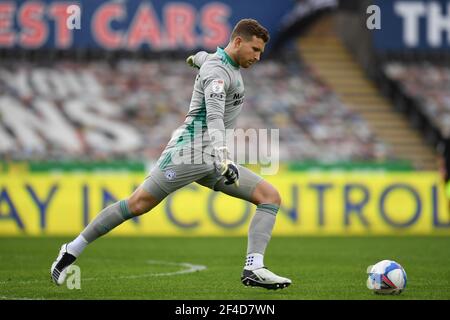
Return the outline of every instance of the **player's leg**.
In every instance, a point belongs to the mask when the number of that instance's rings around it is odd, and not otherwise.
[[[272,232],[281,201],[279,193],[271,184],[262,179],[256,186],[251,196],[251,202],[258,206],[249,227],[248,237],[247,254],[243,272],[241,278],[243,284],[249,286],[260,286],[269,289],[278,289],[287,287],[291,284],[291,280],[287,278],[279,276],[267,269],[264,265],[264,253],[271,238]]]
[[[151,186],[151,190],[147,191],[142,184],[128,198],[117,202],[103,209],[86,227],[74,241],[68,244],[69,250],[74,252],[77,257],[88,243],[90,243],[109,232],[124,222],[136,216],[141,215],[150,211],[166,197],[166,193],[161,190],[153,180],[149,179],[145,186]]]
[[[145,180],[129,198],[115,203],[104,209],[97,216],[72,242],[62,245],[60,252],[55,262],[52,264],[51,271],[52,278],[55,283],[60,284],[64,282],[66,277],[67,267],[72,264],[85,248],[89,244],[131,218],[148,212],[161,202],[167,195],[204,176],[211,173],[214,169],[212,165],[178,165],[168,164],[162,168],[156,165],[152,170],[149,176]]]
[[[73,241],[63,244],[56,259],[53,263],[50,269],[51,277],[54,283],[61,285],[66,280],[67,267],[74,263],[87,246],[95,240],[104,235],[131,218],[148,212],[161,202],[171,191],[161,186],[164,183],[160,180],[164,176],[156,166],[151,173],[137,189],[126,199],[117,202],[103,209],[85,228]]]
[[[256,210],[249,227],[248,237],[247,254],[243,273],[241,279],[245,285],[259,286],[272,289],[284,288],[291,284],[291,280],[283,277],[278,276],[265,268],[263,259],[268,243],[269,243],[279,207],[281,203],[281,198],[276,188],[262,178],[246,168],[239,166],[240,175],[239,182],[239,187],[232,185],[226,185],[224,179],[214,180],[214,176],[207,177],[197,182],[214,190],[223,192],[231,196],[251,202],[257,206]]]
[[[61,285],[65,281],[67,269],[80,255],[88,244],[92,243],[95,240],[104,235],[131,218],[145,213],[150,211],[164,199],[167,194],[151,179],[147,178],[145,182],[135,190],[129,198],[119,201],[103,209],[85,228],[73,241],[63,244],[57,257],[51,267],[51,275],[52,279],[56,284]]]

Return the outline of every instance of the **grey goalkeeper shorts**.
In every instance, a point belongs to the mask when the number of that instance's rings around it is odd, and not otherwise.
[[[238,165],[239,173],[239,187],[233,184],[229,186],[225,184],[226,179],[218,173],[213,164],[168,164],[163,169],[159,166],[155,165],[149,174],[140,186],[158,200],[161,200],[171,193],[193,182],[195,182],[210,189],[223,192],[231,196],[246,200],[251,202],[253,192],[256,186],[263,178],[254,173],[250,170],[242,166]]]

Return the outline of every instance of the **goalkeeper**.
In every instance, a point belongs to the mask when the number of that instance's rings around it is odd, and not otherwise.
[[[243,285],[259,286],[269,289],[284,288],[291,284],[291,280],[277,275],[267,269],[263,261],[265,250],[271,237],[272,231],[281,200],[278,192],[272,185],[246,168],[234,163],[229,157],[226,141],[225,130],[234,128],[238,116],[242,108],[244,95],[244,86],[239,68],[247,68],[259,61],[269,37],[267,30],[254,19],[243,19],[234,27],[229,43],[225,49],[219,48],[212,55],[202,51],[187,59],[187,64],[200,69],[195,81],[190,107],[184,122],[175,132],[150,174],[129,198],[115,203],[103,209],[93,221],[71,242],[62,245],[58,256],[51,267],[51,276],[54,282],[60,285],[65,281],[67,269],[83,251],[86,246],[130,218],[146,213],[159,204],[167,195],[188,184],[196,182],[211,189],[251,202],[258,207],[249,227],[247,253],[241,278]],[[179,161],[182,152],[184,161]]]

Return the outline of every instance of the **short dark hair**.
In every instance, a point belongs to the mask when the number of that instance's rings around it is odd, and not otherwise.
[[[266,43],[268,42],[270,38],[269,33],[266,28],[265,28],[257,21],[253,19],[242,19],[237,23],[232,32],[231,37],[231,41],[238,36],[245,38],[246,40],[250,40],[254,36],[261,39]]]

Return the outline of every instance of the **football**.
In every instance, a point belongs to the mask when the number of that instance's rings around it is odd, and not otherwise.
[[[400,294],[406,287],[407,281],[407,276],[405,271],[403,267],[398,263],[392,260],[383,260],[373,265],[368,267],[367,271],[368,275],[367,283],[367,287],[375,293],[375,294],[392,295]]]

